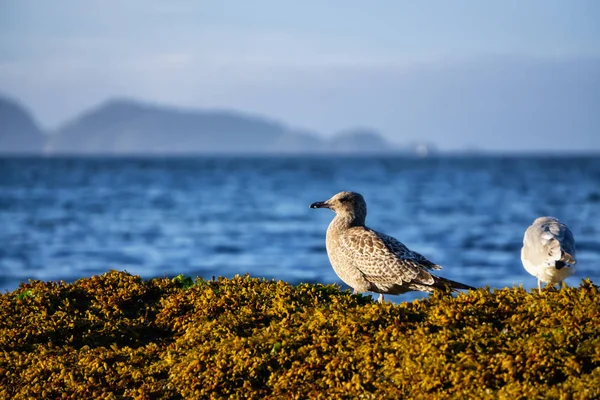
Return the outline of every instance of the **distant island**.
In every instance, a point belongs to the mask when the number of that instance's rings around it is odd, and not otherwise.
[[[16,102],[4,97],[0,96],[0,153],[33,154],[37,154],[42,152],[47,138],[43,131],[39,128],[30,114],[25,108]]]
[[[369,128],[353,128],[342,131],[327,139],[315,132],[295,129],[275,120],[234,111],[206,110],[190,110],[144,103],[139,101],[118,99],[110,100],[72,119],[54,131],[44,132],[38,127],[30,113],[15,101],[0,96],[0,153],[8,154],[85,155],[170,155],[203,154],[372,154],[398,153],[422,155],[422,145],[401,147],[389,142],[379,131]]]

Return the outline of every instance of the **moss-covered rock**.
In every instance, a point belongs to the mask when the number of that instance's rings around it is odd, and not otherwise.
[[[600,289],[587,280],[577,288],[528,292],[520,287],[497,290],[482,289],[453,296],[439,292],[428,299],[395,305],[374,303],[370,297],[355,296],[332,285],[297,285],[246,277],[194,282],[186,278],[142,280],[127,273],[114,271],[70,284],[33,281],[0,296],[0,397],[13,399],[40,398],[108,399],[113,398],[422,398],[527,398],[600,399]]]

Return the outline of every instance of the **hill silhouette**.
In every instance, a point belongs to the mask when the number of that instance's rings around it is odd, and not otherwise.
[[[44,134],[27,110],[15,101],[6,97],[0,96],[0,154],[33,154],[40,153],[43,149],[46,138]]]
[[[128,154],[218,154],[281,154],[338,152],[351,153],[389,151],[393,146],[374,130],[362,131],[351,130],[343,132],[329,142],[313,132],[293,129],[278,121],[233,111],[186,110],[177,108],[153,105],[130,100],[119,99],[106,102],[68,122],[49,135],[47,152],[51,154],[107,154],[111,155]]]

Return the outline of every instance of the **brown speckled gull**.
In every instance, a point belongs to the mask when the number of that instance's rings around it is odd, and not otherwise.
[[[403,244],[394,238],[375,231],[365,226],[367,210],[363,196],[354,192],[340,192],[327,201],[310,204],[310,208],[329,208],[337,214],[329,225],[326,235],[326,245],[328,256],[334,270],[341,280],[354,289],[354,293],[369,292],[380,293],[378,301],[383,302],[383,294],[399,294],[411,291],[431,292],[437,288],[449,287],[453,289],[475,289],[467,285],[433,275],[428,271],[441,269],[441,266],[434,264],[420,254],[410,250]]]

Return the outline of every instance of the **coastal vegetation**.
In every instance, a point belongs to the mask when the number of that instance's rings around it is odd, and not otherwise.
[[[158,399],[205,398],[479,398],[528,398],[585,399],[600,398],[600,289],[587,279],[577,287],[528,291],[520,287],[497,289],[484,288],[457,295],[440,291],[426,299],[396,304],[378,304],[369,296],[354,295],[334,285],[308,284],[295,285],[245,276],[208,280],[180,277],[144,280],[126,272],[114,271],[69,283],[29,281],[14,291],[0,295],[0,398]]]

